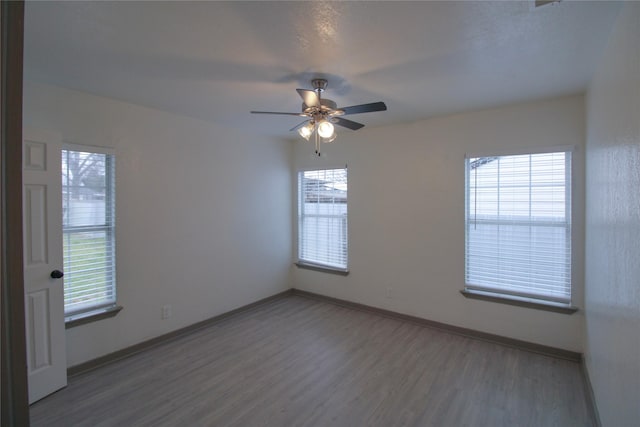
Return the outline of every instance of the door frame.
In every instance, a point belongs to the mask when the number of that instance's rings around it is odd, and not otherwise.
[[[1,338],[1,364],[0,374],[2,378],[0,394],[2,411],[0,422],[2,426],[29,425],[29,418],[24,299],[22,210],[22,124],[24,7],[23,1],[1,2],[0,9],[0,57],[1,61],[0,78],[0,147],[1,151],[0,174],[0,202],[2,206],[0,239],[2,258],[0,265],[0,288],[1,294],[0,315],[2,319]]]

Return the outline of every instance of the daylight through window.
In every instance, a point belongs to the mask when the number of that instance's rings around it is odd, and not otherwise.
[[[536,154],[467,158],[466,163],[466,289],[470,290],[570,304],[571,299],[571,152],[552,152]]]
[[[115,272],[115,168],[114,155],[109,153],[79,150],[65,149],[62,153],[63,241],[64,269],[64,295],[65,315],[68,316],[100,308],[114,305],[116,301]]]
[[[299,262],[333,269],[346,271],[348,264],[347,189],[347,169],[332,169],[328,170],[305,171],[299,173],[299,215],[298,242]]]

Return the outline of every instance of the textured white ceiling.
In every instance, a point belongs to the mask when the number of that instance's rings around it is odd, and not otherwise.
[[[355,115],[348,118],[373,126],[411,121],[432,116],[580,92],[586,87],[620,6],[617,2],[584,2],[568,1],[533,9],[530,2],[234,2],[27,2],[25,16],[25,78],[79,90],[262,133],[287,136],[289,128],[302,121],[298,117],[249,115],[249,110],[299,111],[301,103],[295,88],[309,88],[312,76],[328,77],[329,86],[325,95],[343,106],[379,101],[387,103],[388,111]]]

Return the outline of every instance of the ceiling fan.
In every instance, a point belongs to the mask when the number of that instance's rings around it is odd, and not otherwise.
[[[251,111],[252,114],[290,115],[306,117],[305,121],[290,130],[296,131],[308,141],[315,133],[315,152],[320,156],[320,142],[326,143],[333,142],[336,136],[334,124],[353,130],[357,130],[365,126],[360,123],[346,119],[340,116],[388,110],[384,102],[377,102],[338,108],[334,101],[321,97],[328,84],[327,79],[313,79],[311,82],[313,89],[296,89],[303,101],[301,113],[297,113],[262,111]]]

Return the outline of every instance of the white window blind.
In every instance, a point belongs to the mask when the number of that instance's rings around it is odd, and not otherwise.
[[[466,289],[522,297],[569,304],[571,295],[571,152],[553,152],[547,153],[491,157],[467,158],[466,166]]]
[[[329,170],[304,171],[299,173],[299,228],[298,239],[299,261],[303,263],[323,266],[346,271],[348,259],[347,222],[347,169],[333,169]]]
[[[62,151],[63,228],[64,284],[64,293],[65,315],[71,315],[113,305],[116,301],[115,260],[115,155],[97,152],[66,149]]]

